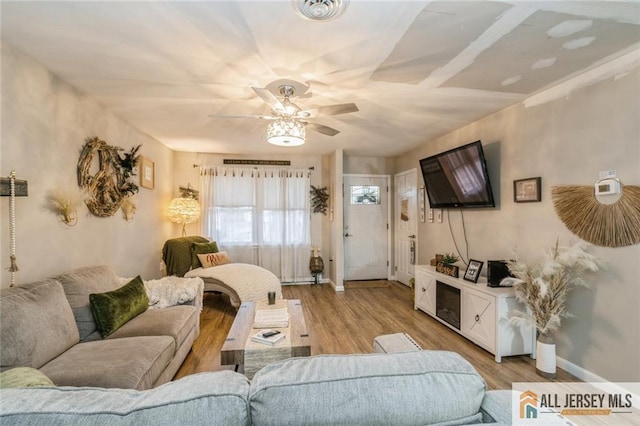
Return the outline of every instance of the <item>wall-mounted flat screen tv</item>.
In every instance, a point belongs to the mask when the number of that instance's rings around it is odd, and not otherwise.
[[[493,195],[481,142],[477,141],[419,160],[429,202],[430,208],[468,208],[495,207]]]

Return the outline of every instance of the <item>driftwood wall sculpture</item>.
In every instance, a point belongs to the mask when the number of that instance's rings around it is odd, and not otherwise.
[[[77,168],[77,177],[79,187],[87,192],[89,197],[86,204],[90,212],[96,216],[103,217],[113,216],[121,206],[124,198],[129,197],[138,192],[138,186],[129,180],[133,173],[133,168],[137,159],[137,152],[140,146],[136,147],[121,157],[119,153],[123,148],[109,145],[97,137],[87,139],[82,149]],[[91,171],[96,154],[98,158],[98,171],[92,176]]]

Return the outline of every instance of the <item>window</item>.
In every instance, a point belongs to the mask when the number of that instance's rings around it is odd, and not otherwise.
[[[308,170],[283,170],[216,167],[204,170],[202,193],[204,207],[203,234],[216,241],[220,247],[230,253],[232,261],[257,264],[269,269],[282,279],[299,277],[303,273],[309,276],[308,263],[310,248],[310,209],[309,196],[310,182]]]
[[[380,186],[372,185],[368,185],[364,186],[360,185],[354,185],[350,187],[351,191],[351,205],[364,204],[380,204]]]

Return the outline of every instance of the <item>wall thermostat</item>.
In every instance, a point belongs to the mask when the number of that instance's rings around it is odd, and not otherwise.
[[[620,182],[616,179],[604,179],[599,181],[595,185],[595,195],[615,195],[620,193]]]

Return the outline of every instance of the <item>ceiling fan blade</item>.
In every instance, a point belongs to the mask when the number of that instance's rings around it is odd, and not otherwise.
[[[255,92],[272,110],[279,111],[284,111],[284,107],[280,100],[271,92],[267,89],[263,88],[253,87],[252,88]]]
[[[337,115],[355,112],[359,111],[359,110],[355,103],[348,103],[344,104],[340,104],[324,106],[304,111],[299,112],[297,116],[304,117],[314,117],[320,115]]]
[[[216,115],[210,114],[209,116],[210,118],[219,119],[228,119],[249,118],[265,120],[274,120],[278,118],[274,116],[264,115]]]
[[[307,123],[306,126],[309,129],[325,135],[332,136],[334,136],[341,132],[335,129],[321,124],[315,123]]]

